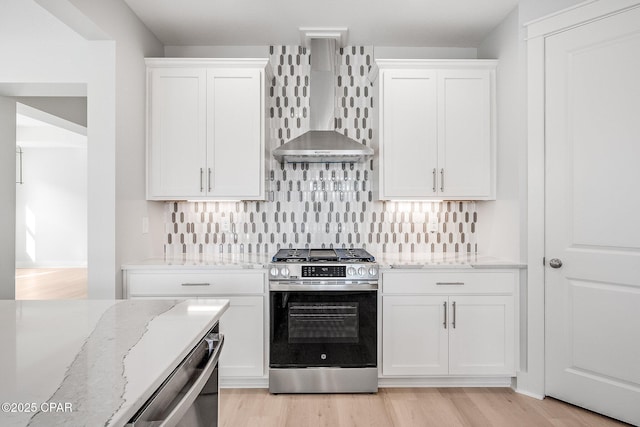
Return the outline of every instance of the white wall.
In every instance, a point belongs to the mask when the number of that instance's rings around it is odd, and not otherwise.
[[[520,102],[520,57],[518,37],[518,9],[516,8],[505,19],[481,44],[478,49],[478,57],[485,59],[499,59],[497,71],[497,184],[496,201],[478,202],[477,207],[480,220],[477,231],[478,251],[484,254],[518,261],[521,260],[520,245],[523,238],[520,221],[520,214],[526,211],[526,206],[521,206],[521,191],[526,188],[526,141],[520,133],[521,125],[519,106]]]
[[[89,297],[121,297],[121,264],[162,254],[162,242],[164,226],[163,203],[145,201],[145,108],[146,76],[145,57],[162,56],[164,52],[163,46],[139,20],[122,0],[99,2],[88,0],[68,0],[78,11],[90,19],[111,39],[115,41],[115,80],[109,82],[113,89],[111,93],[115,102],[115,121],[113,129],[115,144],[114,149],[104,153],[103,161],[113,162],[114,176],[104,178],[114,180],[115,188],[114,194],[97,194],[104,206],[102,210],[96,209],[92,214],[90,197],[89,220],[100,221],[100,215],[112,213],[106,209],[114,209],[115,225],[113,232],[115,239],[115,252],[109,281],[116,284],[107,290],[107,282],[93,293],[91,288],[92,276],[91,267],[89,271]],[[150,229],[148,234],[142,234],[142,217],[149,217]],[[109,271],[97,272],[101,277],[94,276],[93,280],[105,280],[104,275]],[[89,114],[89,132],[93,128]],[[105,89],[102,96],[110,96]],[[108,204],[113,199],[112,208]],[[91,105],[91,92],[88,99]],[[109,238],[105,232],[104,239]]]
[[[43,85],[54,82],[59,83],[73,83],[86,82],[88,66],[86,59],[88,48],[87,42],[50,15],[32,0],[3,0],[0,16],[0,55],[2,62],[0,69],[0,85],[16,82],[23,86],[27,83]],[[19,93],[11,93],[11,95],[22,95]]]
[[[164,57],[207,58],[267,58],[269,55],[269,46],[180,46],[174,46],[168,45],[164,47]]]
[[[519,21],[521,25],[542,17],[576,5],[577,4],[585,2],[585,0],[519,0]]]
[[[529,260],[527,247],[529,238],[527,234],[522,250],[523,259],[528,259],[530,267],[527,272],[527,286],[526,290],[527,312],[527,371],[519,374],[517,388],[520,392],[540,397],[545,395],[544,375],[545,309],[544,277],[535,272],[541,268],[542,259]],[[520,109],[522,118],[521,134],[525,137],[527,136],[527,126],[526,122],[527,112],[527,96],[526,92],[527,82],[526,45],[524,28],[522,25],[530,21],[575,5],[583,2],[579,0],[521,0],[519,8],[519,39],[521,55],[520,75],[522,76]],[[527,214],[524,210],[521,216],[524,228],[528,228]]]
[[[13,99],[0,96],[0,299],[15,299],[15,208],[16,186],[15,182],[16,174],[15,149],[16,128],[15,124],[16,116],[16,104]]]
[[[0,68],[0,95],[23,95],[34,94],[83,96],[86,92],[88,69],[87,54],[89,47],[86,41],[67,28],[31,0],[3,0],[0,18],[0,57],[2,61]],[[1,179],[0,204],[2,210],[0,230],[0,298],[15,298],[15,211],[15,154],[16,130],[15,126],[16,114],[15,99],[4,103],[0,115],[0,149],[4,154],[0,156],[0,162],[4,163],[0,169],[0,174],[8,176]]]
[[[477,57],[477,49],[472,47],[465,48],[455,47],[398,47],[376,46],[374,49],[374,55],[376,59],[472,59]],[[252,58],[265,58],[269,56],[269,46],[164,46],[164,52],[166,57],[187,57]]]
[[[83,147],[64,147],[24,146],[23,151],[23,184],[16,186],[16,268],[64,267],[86,267],[87,263],[87,148]]]
[[[144,201],[144,131],[145,75],[144,56],[162,56],[162,45],[135,16],[122,0],[99,2],[87,0],[12,0],[3,0],[3,12],[0,16],[0,57],[4,58],[0,71],[0,94],[66,96],[70,89],[85,88],[85,93],[71,93],[76,96],[87,96],[88,146],[88,236],[89,298],[112,298],[121,295],[121,279],[120,266],[123,260],[145,258],[162,250],[163,205]],[[142,236],[140,223],[143,216],[150,216],[151,233]]]
[[[376,59],[473,59],[477,58],[477,49],[470,47],[400,47],[374,46],[374,55]]]
[[[497,56],[500,60],[498,72],[498,136],[499,140],[498,163],[498,201],[479,203],[480,222],[478,240],[482,245],[480,250],[489,254],[527,261],[528,228],[527,221],[527,148],[526,47],[523,24],[579,3],[582,0],[520,0],[516,15],[512,13],[485,39],[478,49],[479,57]],[[521,312],[525,317],[521,326],[521,337],[527,341],[521,359],[526,363],[523,371],[518,374],[517,391],[537,397],[544,397],[544,284],[530,281],[527,273],[523,273],[523,279]],[[510,252],[517,253],[517,257],[508,256]]]

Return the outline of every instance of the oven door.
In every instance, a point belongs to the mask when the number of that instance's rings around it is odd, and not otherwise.
[[[363,286],[325,285],[277,285],[271,284],[270,289],[270,368],[339,367],[345,368],[377,366],[377,285]]]

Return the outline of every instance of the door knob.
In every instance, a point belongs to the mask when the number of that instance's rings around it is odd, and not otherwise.
[[[551,260],[550,258],[549,265],[553,268],[557,268],[555,269],[562,267],[563,264],[561,260],[557,258],[552,258]]]

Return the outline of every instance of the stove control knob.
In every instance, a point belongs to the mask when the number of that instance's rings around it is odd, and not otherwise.
[[[279,273],[279,271],[277,267],[272,267],[270,270],[270,275],[274,277],[277,277]]]
[[[280,274],[284,277],[288,277],[290,272],[288,268],[286,267],[282,267],[280,270]]]
[[[353,267],[349,267],[347,270],[347,276],[355,276],[356,274],[356,269]]]
[[[369,268],[369,272],[368,270],[370,276],[376,276],[377,272],[377,269],[374,267]]]
[[[360,276],[364,276],[366,272],[365,268],[364,267],[360,267],[358,270],[358,275]]]

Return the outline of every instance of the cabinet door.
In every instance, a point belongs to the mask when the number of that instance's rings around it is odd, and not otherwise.
[[[492,197],[492,160],[491,73],[487,70],[439,70],[438,76],[438,192],[440,197],[468,198],[472,199]]]
[[[515,375],[515,339],[514,300],[512,296],[452,296],[448,299],[450,303],[449,352],[449,373],[453,375],[457,374],[476,375]]]
[[[209,69],[207,74],[207,191],[209,196],[248,199],[264,199],[263,189],[264,173],[264,153],[262,75],[262,71],[257,69]]]
[[[217,298],[230,300],[230,306],[220,319],[220,332],[225,335],[225,341],[220,360],[220,374],[221,378],[234,377],[262,377],[264,373],[264,366],[265,362],[264,355],[264,302],[262,296],[215,296]]]
[[[446,375],[448,371],[447,355],[448,337],[447,333],[449,325],[444,323],[447,298],[439,296],[383,296],[383,333],[382,354],[383,376]]]
[[[381,163],[381,199],[419,199],[436,195],[437,145],[437,121],[436,72],[431,70],[388,70],[383,73],[381,97],[380,155]]]
[[[147,140],[148,160],[147,199],[181,199],[204,195],[204,182],[206,143],[206,75],[204,69],[166,68],[158,68],[149,70],[148,115],[148,131]]]

